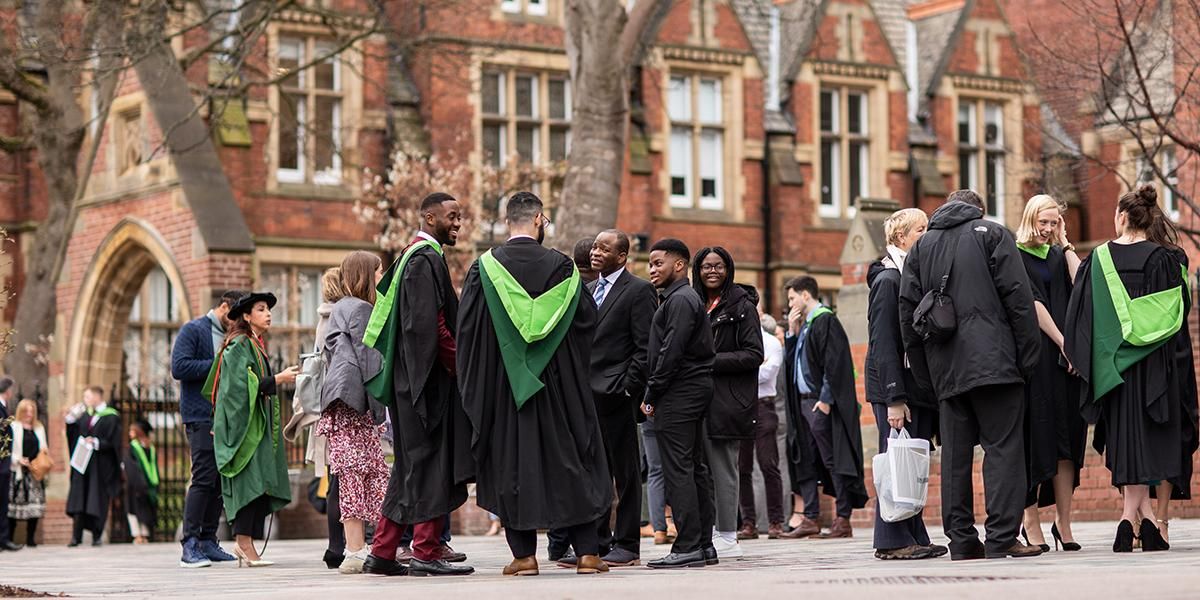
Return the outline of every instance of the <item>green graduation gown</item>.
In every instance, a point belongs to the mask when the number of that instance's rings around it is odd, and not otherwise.
[[[274,381],[265,350],[259,343],[244,335],[234,339],[222,350],[211,371],[203,392],[214,400],[214,448],[218,470],[221,475],[223,501],[227,518],[233,521],[241,509],[264,494],[270,498],[270,512],[278,511],[291,501],[291,489],[280,421],[280,403],[275,391]]]

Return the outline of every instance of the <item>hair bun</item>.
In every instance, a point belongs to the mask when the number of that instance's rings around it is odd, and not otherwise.
[[[1136,190],[1136,196],[1140,205],[1148,208],[1156,206],[1158,202],[1157,197],[1157,191],[1154,185],[1148,184],[1144,184]]]

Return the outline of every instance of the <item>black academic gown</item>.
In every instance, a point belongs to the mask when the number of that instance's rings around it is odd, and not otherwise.
[[[1062,354],[1055,342],[1043,332],[1039,360],[1032,379],[1025,384],[1026,410],[1026,449],[1030,489],[1025,505],[1050,506],[1056,504],[1052,482],[1059,460],[1070,460],[1075,466],[1075,486],[1079,486],[1079,471],[1083,466],[1087,427],[1079,411],[1077,379],[1060,362]],[[1051,246],[1045,261],[1024,251],[1020,252],[1035,301],[1043,303],[1060,332],[1065,332],[1067,308],[1073,287],[1062,247]]]
[[[123,464],[125,479],[125,506],[127,511],[136,517],[139,523],[147,527],[153,532],[155,527],[157,516],[157,495],[153,495],[146,473],[134,454],[132,448],[126,448],[123,458]]]
[[[99,448],[94,451],[85,473],[81,474],[68,465],[70,473],[70,488],[67,500],[66,511],[70,517],[89,516],[97,520],[97,525],[102,527],[107,518],[111,499],[119,492],[121,463],[120,454],[122,423],[119,415],[109,415],[101,417],[91,424],[91,417],[84,414],[74,424],[67,424],[68,452],[73,451],[79,437],[96,437],[99,441]]]
[[[839,496],[848,497],[853,508],[863,508],[869,498],[864,482],[864,459],[861,435],[860,416],[861,409],[856,396],[855,372],[847,336],[840,322],[833,313],[816,317],[810,322],[804,349],[808,363],[809,385],[814,389],[820,389],[822,385],[829,385],[833,400],[830,414],[833,434],[834,472],[843,487],[836,490]]]
[[[399,291],[401,333],[398,337],[393,374],[394,400],[390,413],[394,436],[395,458],[382,511],[384,516],[398,523],[420,523],[446,515],[462,505],[468,497],[466,483],[474,479],[474,464],[469,445],[471,431],[460,401],[455,376],[439,360],[439,312],[452,335],[457,328],[458,302],[444,257],[431,247],[423,247],[415,252],[406,265]]]
[[[458,378],[463,404],[473,429],[472,448],[477,464],[477,502],[481,507],[499,516],[506,527],[516,530],[568,527],[595,521],[610,509],[613,490],[589,381],[590,350],[598,310],[583,286],[572,326],[540,377],[545,386],[517,411],[480,281],[478,260],[472,266],[463,285],[458,332]],[[571,276],[574,266],[571,259],[528,238],[517,238],[491,252],[531,296],[535,298]]]
[[[1200,444],[1200,429],[1195,367],[1189,321],[1190,311],[1185,317],[1185,326],[1176,334],[1174,341],[1178,380],[1181,390],[1179,396],[1182,402],[1182,417],[1181,472],[1179,476],[1171,479],[1172,487],[1171,500],[1188,500],[1192,498],[1191,483],[1193,472],[1193,457]],[[1175,251],[1175,256],[1187,270],[1190,264],[1185,253]],[[1157,488],[1151,488],[1151,496],[1157,498]],[[1190,285],[1195,286],[1194,279]]]
[[[786,432],[786,459],[789,478],[793,494],[804,495],[800,483],[815,480],[822,483],[824,494],[835,497],[836,493],[831,476],[824,466],[804,412],[799,392],[796,385],[796,347],[800,336],[790,336],[785,339],[784,366],[783,372],[786,376],[785,413],[788,425]]]
[[[1163,480],[1176,480],[1183,475],[1183,397],[1185,390],[1177,360],[1177,346],[1169,341],[1129,368],[1122,375],[1124,382],[1096,401],[1092,402],[1091,365],[1093,309],[1091,277],[1092,256],[1088,256],[1079,267],[1067,314],[1067,322],[1072,324],[1065,333],[1065,351],[1084,383],[1080,385],[1080,404],[1084,418],[1096,426],[1093,447],[1104,456],[1115,486],[1146,484]],[[1150,241],[1127,245],[1109,243],[1114,264],[1125,287],[1133,298],[1178,286],[1182,283],[1179,260],[1170,252]],[[1190,312],[1190,297],[1183,308]]]

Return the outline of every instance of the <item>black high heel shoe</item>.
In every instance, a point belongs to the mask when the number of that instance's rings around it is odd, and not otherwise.
[[[1032,546],[1029,541],[1028,535],[1026,529],[1022,525],[1021,535],[1024,539],[1026,545]],[[1044,553],[1049,551],[1049,544],[1038,544],[1037,547]]]
[[[1055,522],[1052,526],[1051,531],[1052,535],[1055,540],[1055,549],[1058,550],[1060,543],[1063,551],[1077,551],[1081,550],[1081,545],[1075,542],[1066,542],[1062,540],[1062,537]]]
[[[1113,552],[1118,553],[1131,553],[1133,549],[1134,532],[1132,523],[1127,520],[1122,520],[1119,524],[1113,546]]]
[[[1159,529],[1150,519],[1143,519],[1140,528],[1140,538],[1142,542],[1142,548],[1143,552],[1161,551],[1169,550],[1171,545],[1163,538]]]
[[[345,557],[343,554],[337,554],[327,549],[324,554],[323,559],[328,569],[336,569],[340,567]]]

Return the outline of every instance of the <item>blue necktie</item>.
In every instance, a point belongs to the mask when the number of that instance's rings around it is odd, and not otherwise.
[[[602,277],[597,281],[597,285],[593,295],[597,307],[601,306],[606,295],[606,288],[609,283],[607,279]]]

